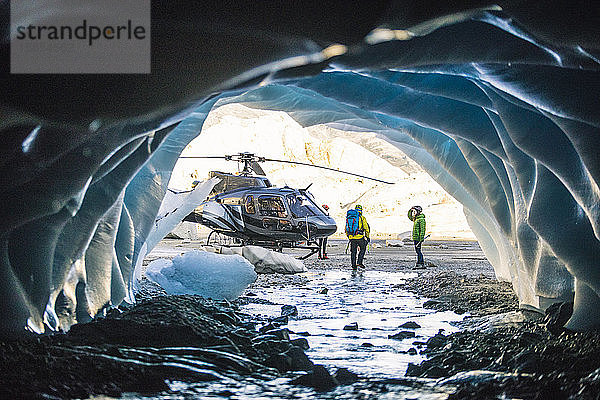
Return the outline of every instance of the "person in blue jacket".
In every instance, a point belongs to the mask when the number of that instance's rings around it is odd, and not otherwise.
[[[362,205],[356,205],[354,209],[358,212],[357,229],[353,232],[349,232],[348,215],[347,218],[346,228],[345,232],[349,240],[351,255],[351,265],[354,272],[358,268],[365,269],[363,262],[367,246],[370,240],[370,228],[368,223],[362,212],[363,210]]]

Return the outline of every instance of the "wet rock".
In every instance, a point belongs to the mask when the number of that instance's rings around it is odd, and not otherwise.
[[[540,359],[538,355],[530,351],[524,350],[516,356],[513,361],[515,372],[522,373],[533,373],[539,370],[540,366]]]
[[[600,393],[600,367],[585,377],[581,379],[580,384],[579,382],[580,387],[576,397],[583,399],[598,397],[598,393]]]
[[[264,353],[271,354],[278,351],[281,352],[285,351],[292,345],[288,342],[284,342],[280,340],[274,335],[263,335],[260,340],[253,340],[252,346],[256,351]]]
[[[411,348],[406,352],[410,355],[415,355],[417,354],[417,350],[415,348]]]
[[[245,295],[245,296],[252,297],[256,297],[257,295],[255,293],[251,292],[247,292]]]
[[[553,334],[557,335],[561,333],[565,330],[564,326],[573,313],[573,302],[562,302],[560,303],[555,303],[546,309],[544,321],[543,322],[546,329]]]
[[[363,343],[359,346],[364,347],[368,347],[370,348],[375,346],[373,344],[368,342],[365,342]]]
[[[281,372],[294,371],[311,371],[314,366],[314,362],[310,361],[304,352],[300,347],[294,346],[285,352],[284,352],[270,356],[265,362],[265,364],[276,369]]]
[[[296,316],[298,315],[298,311],[296,306],[292,305],[283,305],[281,309],[281,315],[282,317],[287,316]]]
[[[255,331],[257,323],[255,322],[242,322],[244,323],[240,323],[240,326],[250,331]]]
[[[409,363],[407,367],[406,374],[406,376],[419,376],[422,374],[423,370],[420,365],[412,363]]]
[[[447,343],[448,338],[440,332],[438,332],[438,333],[429,339],[426,343],[427,347],[430,348],[444,347]]]
[[[240,321],[239,320],[233,313],[229,314],[230,313],[216,313],[212,316],[216,319],[221,322],[231,324],[235,324]]]
[[[289,321],[288,316],[286,315],[278,317],[277,317],[270,320],[271,323],[276,324],[283,325],[287,325]]]
[[[307,339],[303,338],[298,338],[290,341],[291,344],[298,347],[302,348],[303,350],[307,350],[311,347],[310,346]]]
[[[449,375],[447,370],[439,366],[435,365],[427,369],[421,376],[425,376],[429,378],[440,378],[445,377]]]
[[[359,330],[358,323],[356,322],[352,322],[354,323],[349,324],[345,326],[344,326],[343,330],[354,331],[355,331]]]
[[[328,292],[328,288],[324,288],[320,290],[319,293],[320,294],[327,294]]]
[[[442,360],[442,364],[451,371],[456,370],[461,370],[465,363],[466,359],[465,355],[456,351],[448,351]]]
[[[235,343],[232,339],[226,336],[222,336],[224,337],[219,337],[217,340],[218,345],[224,346],[230,349],[234,352],[238,354],[242,353],[241,352],[240,349]]]
[[[432,300],[425,301],[423,304],[423,308],[434,308],[440,304],[441,302],[441,301],[434,299],[430,299]]]
[[[289,357],[291,361],[290,370],[295,371],[308,371],[313,370],[314,364],[305,354],[303,349],[297,346],[293,346],[284,354]]]
[[[359,376],[346,368],[338,368],[336,372],[334,374],[334,378],[341,384],[350,384],[358,381],[359,380]]]
[[[295,379],[290,382],[291,384],[307,386],[312,387],[319,391],[327,391],[332,389],[336,387],[339,383],[329,372],[324,366],[320,365],[315,365],[312,371],[305,375],[299,377]]]
[[[241,323],[236,314],[236,306],[226,302],[217,302],[194,296],[166,296],[140,302],[129,310],[86,324],[75,325],[69,334],[37,336],[26,342],[0,346],[0,358],[3,362],[0,368],[0,398],[88,398],[103,394],[118,399],[123,392],[153,393],[168,390],[165,380],[210,381],[221,379],[225,370],[234,374],[250,374],[272,378],[278,374],[265,363],[267,359],[280,370],[312,369],[312,364],[300,347],[291,346],[287,329],[279,329],[260,336],[253,326]],[[203,372],[186,367],[186,365],[202,365]],[[175,359],[187,360],[181,364],[171,362]]]
[[[409,321],[399,326],[399,328],[412,329],[416,329],[421,328],[421,325],[413,321]]]
[[[227,308],[232,308],[232,306],[231,302],[228,301],[230,300],[224,299],[219,301],[218,300],[217,304],[221,305]]]
[[[284,329],[279,329],[267,331],[268,334],[276,336],[277,338],[281,340],[288,341],[290,340],[289,331],[287,328],[282,328]]]
[[[269,324],[263,326],[259,328],[259,332],[261,333],[265,333],[272,330],[278,329],[279,326],[277,326],[271,323],[267,323]]]
[[[291,367],[291,358],[283,353],[278,354],[274,354],[265,360],[265,365],[276,369],[280,372],[285,372],[290,371]]]
[[[263,334],[253,337],[251,340],[253,344],[255,344],[266,341],[276,341],[278,340],[277,336],[270,334]]]
[[[542,342],[543,342],[543,340],[542,336],[536,333],[530,332],[523,332],[517,335],[516,336],[517,340],[520,346],[529,346],[538,344]]]
[[[401,340],[409,338],[413,338],[417,335],[414,332],[410,331],[401,331],[397,333],[392,335],[388,335],[388,338],[397,340]]]
[[[309,332],[305,331],[301,332],[298,332],[297,335],[302,336],[311,336],[311,334]]]

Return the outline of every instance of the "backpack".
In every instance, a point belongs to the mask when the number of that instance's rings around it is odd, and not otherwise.
[[[362,231],[360,228],[360,213],[355,209],[351,209],[347,211],[346,218],[346,230],[345,228],[346,233],[350,235],[354,235],[362,233]]]

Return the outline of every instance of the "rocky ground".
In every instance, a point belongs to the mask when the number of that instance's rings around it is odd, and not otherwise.
[[[462,325],[466,330],[446,336],[439,334],[429,340],[422,351],[429,358],[419,365],[409,365],[407,376],[439,378],[441,384],[455,384],[458,390],[449,399],[482,399],[511,398],[534,399],[600,399],[600,332],[579,333],[567,331],[561,328],[572,310],[572,305],[565,303],[550,308],[545,315],[516,311],[518,304],[508,285],[496,282],[486,277],[470,278],[451,272],[439,272],[433,269],[406,284],[410,290],[432,299],[424,305],[441,310],[467,311],[475,317],[466,319]]]
[[[450,310],[460,314],[469,313],[462,324],[463,331],[449,335],[440,333],[423,344],[415,343],[428,358],[419,365],[410,364],[406,374],[409,377],[436,378],[438,385],[450,385],[456,388],[450,399],[490,399],[509,398],[532,399],[600,399],[600,332],[579,333],[566,331],[562,327],[572,311],[572,305],[566,303],[551,307],[545,315],[518,310],[518,301],[509,283],[497,281],[489,264],[481,255],[475,242],[429,242],[424,248],[426,269],[414,269],[412,262],[414,256],[410,247],[374,249],[366,258],[366,264],[378,269],[411,270],[418,273],[417,277],[410,279],[403,285],[405,289],[429,299],[423,306],[441,311]],[[328,260],[313,262],[310,268],[327,268]],[[333,256],[335,265],[343,264],[346,254]]]
[[[417,392],[425,383],[446,388],[452,399],[520,398],[525,399],[600,399],[600,335],[596,333],[573,333],[559,328],[569,313],[569,306],[555,307],[550,316],[518,313],[518,305],[509,284],[495,281],[492,269],[475,242],[431,242],[423,246],[427,264],[425,269],[414,270],[414,255],[410,247],[388,247],[376,242],[364,261],[367,268],[385,271],[411,271],[418,275],[404,283],[404,288],[428,299],[426,307],[466,314],[462,331],[451,335],[437,334],[426,342],[413,344],[427,359],[418,365],[410,364],[405,377],[375,382],[354,375],[346,370],[329,371],[321,366],[316,366],[305,356],[306,343],[302,340],[290,340],[285,325],[287,316],[293,309],[282,309],[282,316],[269,321],[259,320],[240,311],[239,303],[262,300],[246,296],[234,303],[208,300],[192,296],[163,296],[160,289],[146,281],[135,308],[111,311],[107,317],[88,324],[75,326],[68,334],[32,336],[13,342],[0,342],[0,398],[84,398],[99,394],[117,397],[124,392],[152,393],[169,392],[171,381],[218,381],[226,378],[239,379],[251,377],[263,381],[294,374],[293,384],[318,388],[321,398],[351,398],[368,385],[369,398],[389,397],[390,389],[398,385],[413,387]],[[330,246],[330,260],[307,259],[308,269],[349,269],[344,241],[334,242]],[[277,285],[284,290],[287,285],[300,285],[305,276],[262,275],[254,285]],[[171,258],[194,243],[171,242],[161,245]],[[327,391],[339,385],[348,389],[327,397]],[[224,391],[222,397],[231,397],[234,393]],[[153,257],[160,256],[161,247]]]
[[[264,379],[272,379],[289,370],[312,370],[313,364],[302,351],[303,344],[290,341],[286,330],[279,329],[279,321],[270,321],[269,330],[259,329],[245,316],[238,313],[238,308],[226,301],[217,302],[194,296],[157,296],[142,301],[134,307],[122,312],[115,310],[106,317],[87,324],[76,325],[66,334],[31,336],[20,341],[0,343],[0,398],[86,398],[94,394],[117,396],[124,392],[153,393],[170,390],[167,381],[214,381],[229,377],[236,379],[243,375]]]

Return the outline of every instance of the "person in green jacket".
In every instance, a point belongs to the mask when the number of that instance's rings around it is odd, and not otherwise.
[[[423,255],[421,250],[421,246],[425,238],[426,224],[425,216],[422,212],[422,207],[418,206],[414,206],[409,210],[408,214],[408,218],[413,221],[413,225],[412,236],[417,256],[417,260],[416,267],[424,267],[424,260]]]

